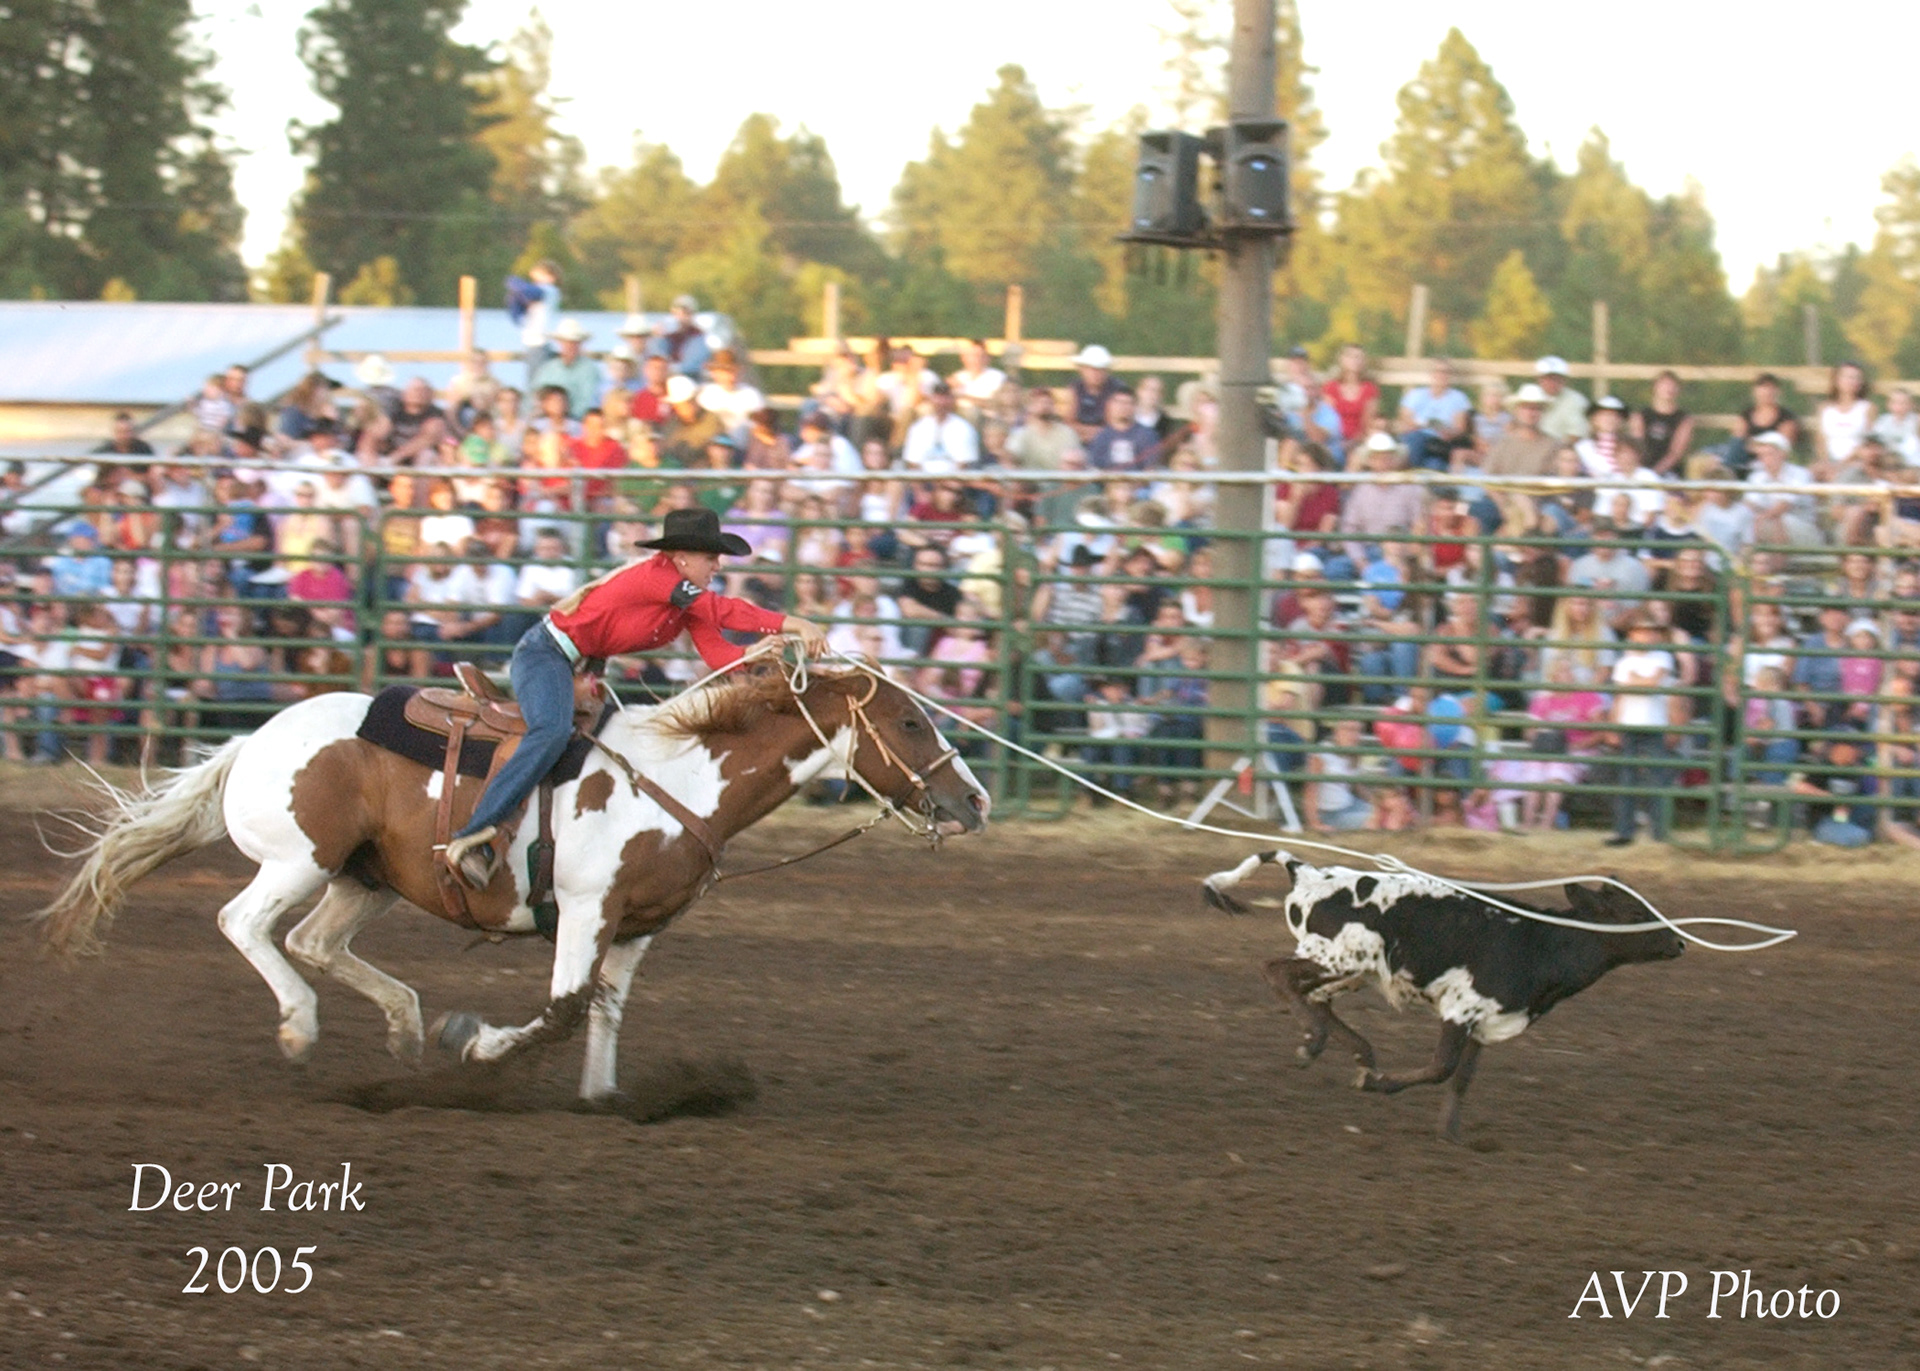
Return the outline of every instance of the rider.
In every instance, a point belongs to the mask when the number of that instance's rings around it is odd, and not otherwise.
[[[558,603],[519,639],[509,667],[513,688],[527,726],[524,740],[484,791],[469,822],[448,842],[444,858],[461,879],[477,890],[490,883],[497,859],[488,844],[561,756],[572,733],[575,674],[598,674],[605,658],[658,648],[686,631],[708,667],[717,670],[742,658],[744,650],[723,638],[721,630],[798,634],[809,653],[825,648],[824,630],[810,621],[770,611],[707,589],[723,555],[744,556],[751,550],[745,539],[722,531],[715,512],[699,507],[668,512],[661,537],[639,545],[658,550],[649,560],[632,563],[586,585]]]

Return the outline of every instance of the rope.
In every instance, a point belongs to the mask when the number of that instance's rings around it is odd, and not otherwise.
[[[1517,883],[1464,882],[1425,871],[1391,854],[1364,852],[1321,841],[1288,837],[1288,843],[1368,863],[1385,872],[1422,878],[1512,914],[1544,923],[1607,934],[1650,932],[1664,927],[1685,940],[1712,951],[1741,952],[1764,950],[1797,936],[1797,931],[1735,919],[1715,917],[1671,918],[1634,889],[1613,877],[1593,874]],[[873,665],[835,650],[829,655],[876,679],[885,679],[923,706],[967,726],[986,738],[1052,770],[1093,793],[1160,822],[1171,823],[1185,830],[1271,844],[1275,835],[1236,830],[1185,819],[1157,811],[1099,785],[1062,764],[1006,738],[908,686],[886,677]],[[1495,898],[1488,892],[1510,892],[1560,887],[1568,883],[1599,883],[1625,892],[1649,912],[1653,920],[1630,925],[1600,924],[1528,908]],[[1687,930],[1702,925],[1729,927],[1766,935],[1759,941],[1738,944],[1718,943]]]

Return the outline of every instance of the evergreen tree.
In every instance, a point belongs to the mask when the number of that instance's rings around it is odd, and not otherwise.
[[[1493,274],[1482,315],[1468,326],[1467,338],[1477,356],[1495,359],[1525,358],[1534,354],[1540,345],[1553,313],[1545,293],[1541,291],[1519,248],[1511,250]]]
[[[1881,182],[1885,200],[1876,210],[1878,229],[1872,246],[1859,265],[1864,287],[1857,307],[1849,312],[1843,331],[1855,354],[1879,376],[1920,374],[1920,165],[1910,155],[1888,172]]]
[[[588,199],[583,173],[585,150],[579,138],[561,133],[556,126],[558,101],[550,95],[553,32],[537,8],[531,11],[525,25],[506,41],[501,63],[478,83],[484,99],[477,112],[482,123],[477,140],[494,158],[490,198],[505,210],[532,220],[562,220],[584,208]]]
[[[908,257],[940,248],[949,271],[975,287],[996,290],[1009,283],[1037,284],[1043,255],[1056,250],[1072,228],[1074,167],[1068,120],[1045,107],[1023,68],[1009,64],[998,69],[998,83],[954,136],[935,130],[926,160],[907,165],[894,192],[893,218],[897,248]]]
[[[1553,173],[1531,159],[1508,93],[1459,29],[1451,29],[1437,53],[1399,93],[1396,131],[1382,149],[1384,167],[1366,172],[1338,204],[1336,233],[1341,244],[1330,265],[1343,276],[1353,315],[1373,335],[1390,332],[1388,322],[1402,314],[1415,282],[1430,286],[1434,316],[1464,322],[1480,315],[1493,272],[1515,246],[1532,256],[1538,240],[1552,232],[1543,212]]]
[[[495,161],[482,143],[484,82],[497,65],[481,49],[452,40],[466,0],[321,0],[300,32],[300,52],[319,95],[339,109],[333,121],[294,129],[294,148],[314,160],[294,209],[303,247],[314,262],[339,280],[355,280],[363,266],[388,256],[397,264],[399,287],[428,303],[451,303],[458,278],[470,265],[449,257],[441,223],[484,222]]]
[[[565,282],[566,295],[578,302],[597,298],[603,308],[621,308],[624,297],[623,277],[629,273],[640,276],[645,297],[658,306],[669,296],[668,272],[684,251],[694,251],[701,242],[725,230],[725,226],[702,219],[697,205],[699,188],[686,174],[679,158],[667,146],[636,138],[632,162],[627,168],[601,171],[590,206],[572,220],[568,236],[582,271]]]
[[[92,298],[112,279],[144,298],[243,299],[246,277],[236,251],[243,217],[233,198],[230,169],[206,122],[225,104],[225,92],[205,78],[212,59],[193,42],[191,0],[15,0],[0,23],[0,284],[10,292]]]
[[[757,214],[766,222],[773,250],[792,263],[817,262],[856,274],[877,273],[881,265],[879,246],[860,221],[857,209],[844,204],[835,166],[824,140],[803,127],[782,138],[776,118],[758,112],[746,117],[717,166],[713,180],[700,196],[703,215],[723,224],[740,215]]]

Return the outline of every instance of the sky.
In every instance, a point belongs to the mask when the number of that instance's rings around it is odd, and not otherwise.
[[[1325,186],[1338,189],[1371,164],[1394,126],[1396,93],[1436,51],[1449,25],[1459,26],[1507,88],[1534,149],[1568,166],[1592,125],[1604,129],[1630,177],[1657,195],[1701,183],[1735,293],[1780,252],[1871,242],[1882,174],[1917,146],[1909,76],[1920,8],[1864,0],[1833,26],[1777,1],[1750,7],[1736,23],[1717,5],[1627,0],[1584,10],[1473,0],[1436,6],[1391,0],[1299,0],[1305,50],[1330,135],[1316,155]],[[1116,121],[1137,103],[1155,110],[1166,86],[1157,28],[1171,22],[1167,0],[979,0],[931,6],[888,0],[835,0],[831,5],[742,0],[723,5],[606,4],[603,0],[544,0],[540,7],[555,33],[554,83],[565,129],[584,140],[590,167],[625,164],[636,133],[674,148],[693,177],[705,180],[744,116],[761,110],[825,136],[849,202],[881,215],[903,164],[924,156],[932,129],[958,127],[1007,61],[1024,65],[1050,106],[1084,105],[1096,125]],[[323,121],[332,109],[312,94],[294,39],[304,5],[276,0],[201,0],[202,31],[233,100],[217,127],[241,151],[236,188],[248,215],[243,254],[256,265],[278,244],[303,171],[284,134],[290,120]],[[529,0],[471,0],[458,37],[478,44],[504,39],[527,19]]]

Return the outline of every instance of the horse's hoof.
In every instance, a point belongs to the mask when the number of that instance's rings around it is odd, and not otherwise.
[[[1372,1068],[1362,1065],[1357,1068],[1353,1081],[1353,1088],[1363,1091],[1373,1091],[1378,1089],[1379,1075]]]
[[[1313,1064],[1319,1054],[1308,1045],[1302,1044],[1295,1049],[1296,1066],[1304,1068]]]
[[[418,1065],[423,1055],[425,1038],[416,1022],[390,1029],[387,1041],[387,1049],[392,1056],[401,1062]]]
[[[277,1032],[278,1044],[285,1058],[292,1064],[304,1065],[311,1059],[317,1035],[290,1023],[282,1023]]]
[[[431,1028],[430,1033],[440,1048],[459,1058],[464,1058],[466,1049],[475,1039],[483,1026],[483,1021],[477,1014],[462,1011],[443,1014]]]

